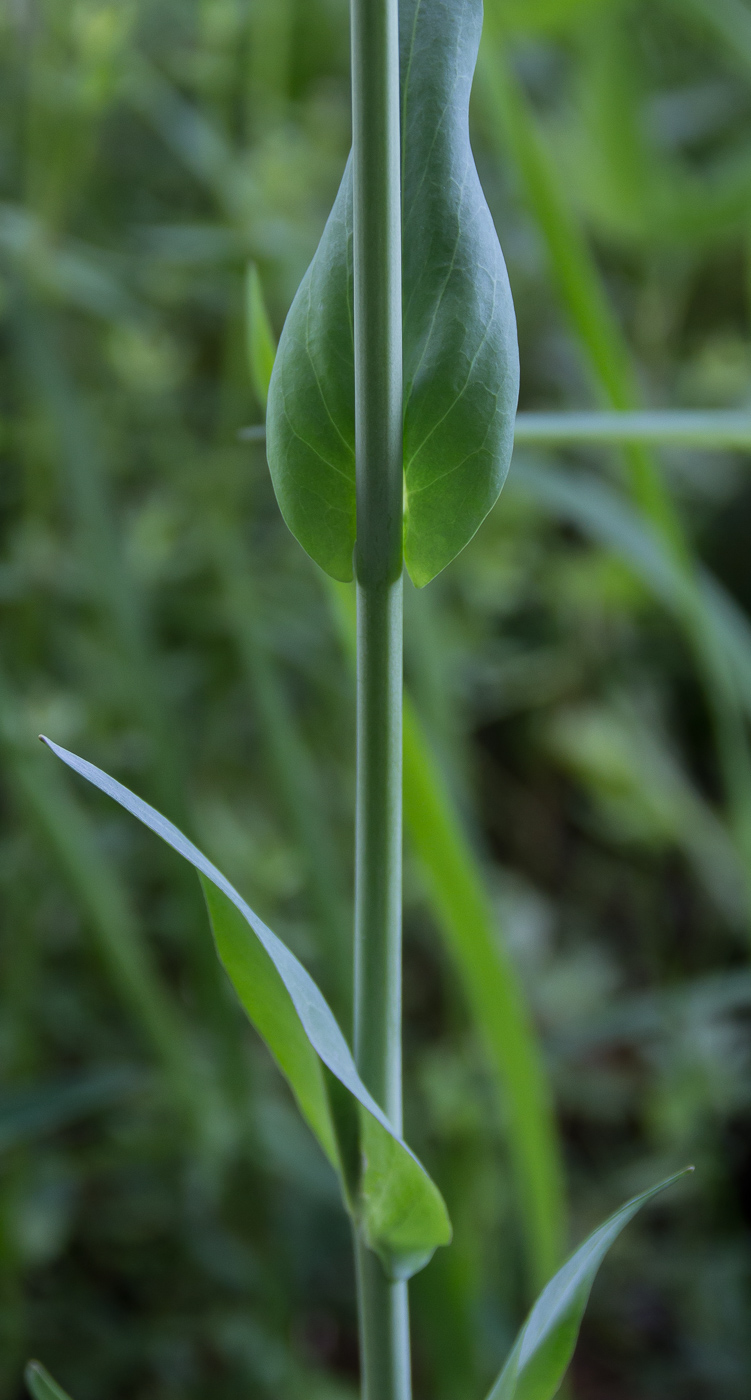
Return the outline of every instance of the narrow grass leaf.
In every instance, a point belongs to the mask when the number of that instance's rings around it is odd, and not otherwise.
[[[56,1382],[45,1368],[37,1361],[30,1361],[25,1368],[24,1377],[27,1387],[34,1400],[70,1400],[68,1393]]]
[[[427,1262],[436,1248],[450,1239],[450,1225],[441,1194],[359,1078],[348,1046],[319,988],[298,960],[259,918],[215,866],[168,820],[98,768],[48,740],[43,740],[62,761],[125,808],[198,870],[207,896],[219,954],[248,1015],[265,1039],[291,1086],[302,1111],[333,1165],[342,1173],[346,1165],[341,1158],[323,1066],[346,1088],[360,1118],[360,1137],[363,1161],[356,1200],[345,1190],[345,1199],[357,1218],[367,1243],[378,1253],[391,1277],[406,1278]],[[351,1132],[351,1106],[347,1131]]]
[[[645,1203],[694,1168],[687,1168],[629,1201],[588,1237],[550,1281],[534,1305],[518,1336],[507,1361],[489,1394],[488,1400],[551,1400],[558,1390],[573,1354],[584,1313],[595,1277],[608,1251],[623,1229]]]

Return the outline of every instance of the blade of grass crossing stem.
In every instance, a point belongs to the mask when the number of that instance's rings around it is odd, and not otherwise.
[[[489,135],[499,149],[510,148],[524,184],[530,204],[547,247],[551,271],[595,377],[614,409],[633,409],[639,402],[637,379],[627,343],[613,313],[590,250],[572,212],[525,95],[512,70],[496,15],[478,63],[482,100],[490,118]],[[681,621],[701,672],[714,725],[715,739],[734,838],[746,869],[749,894],[749,925],[751,929],[751,753],[728,658],[705,607],[691,550],[656,460],[644,446],[634,443],[624,448],[634,499],[647,518],[653,523],[686,572],[686,609]]]
[[[563,1164],[551,1097],[540,1047],[519,980],[500,940],[477,859],[472,851],[411,699],[405,694],[403,721],[404,822],[424,873],[426,891],[441,934],[461,976],[465,994],[495,1073],[508,1118],[508,1137],[523,1225],[523,1238],[531,1289],[542,1286],[559,1264],[565,1232],[566,1215]],[[345,652],[353,659],[355,622],[353,589],[326,579],[326,588]]]
[[[122,806],[193,866],[201,876],[218,953],[249,1019],[258,1029],[291,1086],[303,1114],[341,1178],[344,1199],[369,1250],[378,1255],[384,1279],[403,1281],[426,1264],[437,1247],[450,1241],[451,1227],[440,1193],[358,1075],[351,1052],[321,992],[300,962],[260,919],[215,866],[165,817],[101,770],[45,738],[44,742],[64,763]]]
[[[669,410],[612,410],[614,411],[520,412],[516,415],[514,431],[515,446],[613,445],[618,446],[636,443],[652,447],[681,447],[697,451],[714,450],[748,450],[751,446],[751,415],[746,411],[703,410],[691,411]],[[252,425],[238,430],[240,440],[263,441],[265,437],[264,425]]]
[[[574,1351],[584,1313],[596,1275],[610,1247],[641,1207],[694,1168],[689,1167],[630,1200],[588,1237],[544,1288],[520,1331],[510,1354],[486,1400],[551,1400],[559,1390]]]

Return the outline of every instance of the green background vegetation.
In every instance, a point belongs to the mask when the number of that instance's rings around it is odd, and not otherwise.
[[[36,1354],[79,1400],[257,1396],[347,1400],[358,1375],[350,1239],[330,1171],[217,969],[197,882],[177,858],[57,765],[35,740],[40,729],[114,773],[186,828],[311,969],[348,1027],[354,717],[347,606],[292,540],[277,513],[261,444],[237,436],[263,417],[246,369],[244,273],[255,259],[277,334],[333,200],[350,142],[346,0],[3,0],[0,9],[0,755],[2,759],[0,1088],[0,1396],[20,1395],[23,1362]],[[456,1239],[412,1285],[417,1400],[481,1400],[560,1237],[573,1244],[631,1193],[693,1160],[698,1171],[630,1225],[597,1282],[574,1369],[571,1392],[582,1400],[745,1398],[751,1382],[751,973],[751,774],[747,729],[751,698],[751,496],[747,456],[696,448],[518,448],[502,499],[469,548],[426,592],[407,592],[408,749],[405,996],[406,1135],[446,1195]],[[520,329],[523,409],[746,408],[751,400],[751,8],[740,0],[489,0],[473,113],[474,150],[508,263]],[[565,1219],[534,1074],[520,1057],[530,1013],[554,1101],[566,1180]],[[453,814],[434,808],[436,771],[452,796]]]

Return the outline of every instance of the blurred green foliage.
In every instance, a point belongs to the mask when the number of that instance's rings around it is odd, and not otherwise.
[[[35,1354],[75,1397],[351,1396],[358,1375],[349,1237],[327,1166],[217,970],[198,889],[176,859],[56,768],[34,739],[40,728],[115,773],[193,834],[315,974],[347,1026],[353,741],[351,672],[324,583],[279,520],[260,443],[237,438],[263,415],[247,375],[244,315],[246,262],[255,261],[276,333],[322,229],[350,144],[346,0],[3,0],[0,4],[0,607],[0,753],[2,757],[0,1085],[0,1393],[20,1396],[24,1361]],[[539,1034],[564,1142],[573,1244],[626,1196],[693,1159],[697,1173],[624,1234],[594,1291],[571,1383],[580,1399],[746,1397],[751,1381],[751,1100],[749,1072],[751,821],[748,750],[751,489],[742,452],[570,446],[519,450],[500,503],[453,569],[408,603],[408,678],[412,699],[483,867],[499,957],[513,961]],[[474,102],[474,149],[508,263],[520,323],[523,409],[751,407],[751,7],[743,0],[486,0],[486,36]],[[502,1362],[528,1299],[511,1111],[438,928],[418,827],[407,870],[406,1018],[407,1135],[448,1199],[456,1240],[412,1286],[417,1397],[478,1397]]]

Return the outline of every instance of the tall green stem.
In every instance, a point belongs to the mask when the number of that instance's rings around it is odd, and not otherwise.
[[[355,562],[358,602],[357,798],[355,904],[355,1054],[361,1077],[397,1127],[401,1128],[401,968],[402,536],[402,368],[398,0],[351,0],[352,44],[357,540]],[[356,1248],[364,1400],[408,1400],[410,1389],[409,1337],[406,1284],[388,1282],[377,1258],[358,1241]]]

